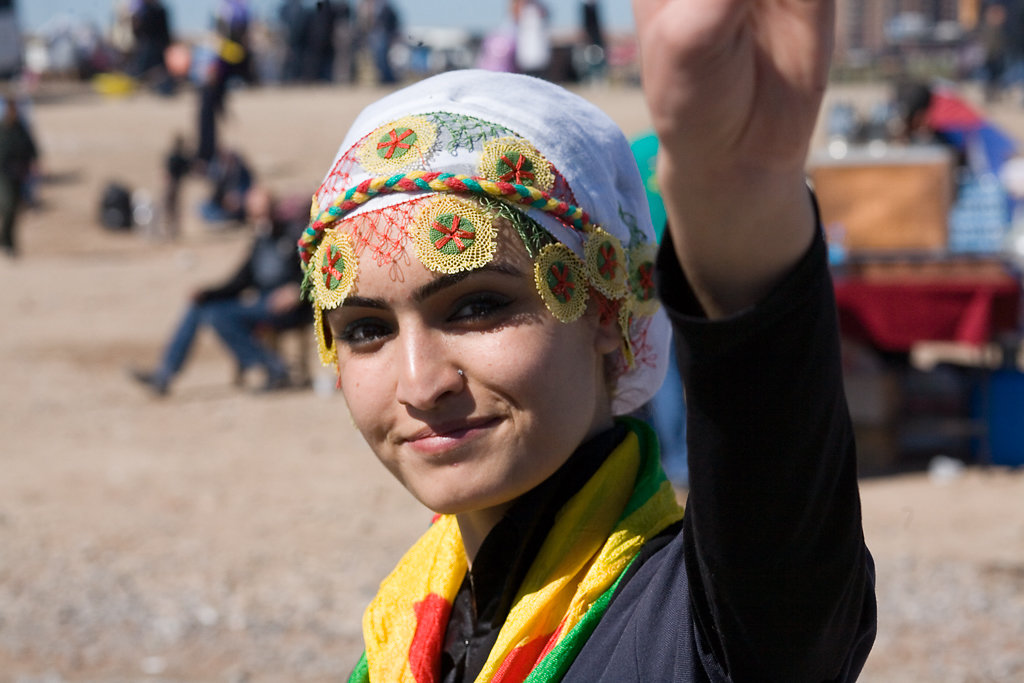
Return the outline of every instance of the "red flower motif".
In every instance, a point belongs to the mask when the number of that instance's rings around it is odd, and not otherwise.
[[[411,148],[416,139],[416,133],[411,129],[405,128],[400,135],[397,129],[392,129],[387,135],[387,139],[382,138],[378,143],[377,148],[379,154],[379,150],[386,149],[382,156],[386,159],[391,159],[395,155],[396,151],[401,150],[398,156],[404,155],[405,151]],[[412,135],[412,139],[407,143],[403,141]]]
[[[605,243],[600,246],[599,252],[603,262],[599,269],[600,274],[607,279],[614,279],[615,270],[618,264],[617,258],[614,247],[609,243]]]
[[[655,286],[653,280],[653,265],[650,263],[643,263],[637,268],[638,284],[644,300],[650,298]]]
[[[339,271],[336,266],[342,255],[341,250],[331,247],[328,253],[324,253],[323,264],[320,270],[322,274],[326,275],[325,282],[328,289],[334,289],[341,283],[343,276],[341,270],[344,270],[344,263],[342,260],[342,267]],[[335,281],[332,286],[332,277]]]
[[[523,154],[519,154],[515,162],[512,162],[507,155],[502,154],[500,161],[504,163],[510,170],[499,176],[499,180],[519,184],[524,184],[524,180],[535,180],[535,174],[529,170],[532,166],[527,157]],[[530,165],[525,168],[526,163]]]
[[[452,213],[451,224],[450,228],[436,219],[432,227],[443,235],[434,242],[435,249],[442,250],[449,242],[454,241],[457,248],[460,252],[465,250],[469,245],[462,242],[463,239],[470,240],[475,239],[475,232],[461,229],[460,226],[460,216]]]
[[[553,294],[565,301],[569,301],[572,297],[573,292],[575,288],[575,283],[570,280],[571,271],[567,264],[553,263],[550,268],[550,273],[556,280],[555,284],[550,287]],[[558,269],[561,264],[561,270]]]

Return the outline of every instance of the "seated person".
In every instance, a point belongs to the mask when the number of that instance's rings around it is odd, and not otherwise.
[[[244,158],[237,152],[225,149],[219,151],[206,169],[207,177],[211,185],[211,195],[200,207],[200,215],[206,222],[244,222],[246,218],[246,196],[253,184],[253,174]]]
[[[300,304],[301,269],[295,257],[295,242],[302,225],[283,220],[275,209],[276,203],[270,192],[261,186],[248,191],[245,204],[255,237],[250,254],[238,270],[222,285],[202,289],[192,295],[189,307],[179,323],[159,365],[151,371],[132,371],[133,377],[158,395],[166,395],[172,380],[185,364],[196,334],[202,324],[213,328],[235,357],[240,368],[261,367],[266,371],[265,391],[289,386],[289,375],[285,362],[253,333],[258,326],[267,325],[277,328],[293,327],[311,321],[311,314],[306,306]]]

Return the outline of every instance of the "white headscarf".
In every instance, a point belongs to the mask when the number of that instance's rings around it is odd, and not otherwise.
[[[423,175],[441,173],[482,181],[497,180],[488,170],[496,144],[519,150],[536,162],[537,184],[551,200],[544,210],[514,202],[558,241],[567,246],[583,261],[588,260],[589,227],[599,227],[616,238],[632,262],[640,254],[652,261],[656,241],[642,181],[628,143],[618,126],[596,106],[554,84],[526,76],[477,70],[466,70],[443,73],[394,92],[366,108],[353,123],[313,201],[313,222],[299,245],[307,261],[323,237],[324,223],[410,201],[410,190],[394,191],[399,185],[385,185],[400,177],[420,177],[421,188],[411,187],[417,198],[435,192],[446,176]],[[635,298],[627,294],[632,316],[626,324],[630,349],[623,349],[623,359],[631,355],[633,362],[623,361],[615,382],[612,405],[615,414],[626,414],[645,404],[658,389],[666,372],[670,330],[665,314],[656,305],[638,306]],[[458,194],[487,195],[492,185],[470,183],[477,191],[446,190]],[[422,177],[432,180],[428,188]]]

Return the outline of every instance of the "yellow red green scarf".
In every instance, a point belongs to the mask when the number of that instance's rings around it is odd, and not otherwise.
[[[560,680],[604,613],[621,576],[646,541],[682,517],[683,512],[661,468],[655,435],[644,423],[623,417],[631,431],[582,489],[563,506],[519,590],[477,682],[510,683]],[[441,515],[384,581],[362,619],[366,651],[350,678],[350,683],[437,683],[440,655],[451,607],[468,565],[455,517]]]

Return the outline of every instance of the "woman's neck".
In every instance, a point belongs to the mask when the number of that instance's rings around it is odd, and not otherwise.
[[[486,537],[503,516],[513,502],[509,502],[504,505],[497,507],[457,514],[456,517],[468,561],[471,567],[473,561],[483,542]]]

